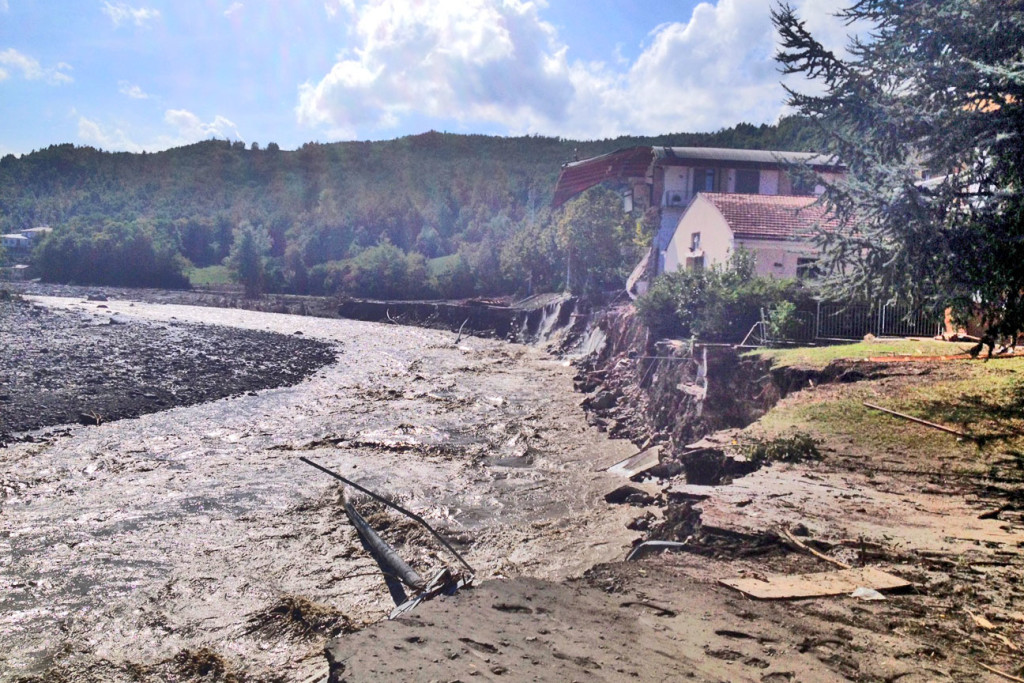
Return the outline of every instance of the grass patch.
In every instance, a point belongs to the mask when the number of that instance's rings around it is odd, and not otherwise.
[[[934,340],[884,339],[826,346],[755,350],[744,353],[745,357],[759,357],[771,360],[776,367],[796,366],[816,368],[824,368],[834,360],[862,360],[874,357],[889,356],[933,356],[952,355],[966,352],[974,344],[946,342]]]
[[[428,275],[436,276],[453,268],[460,261],[460,256],[456,253],[434,258],[428,259],[427,264]]]
[[[803,432],[844,452],[891,453],[910,460],[927,461],[932,466],[979,471],[1001,459],[1006,463],[1023,461],[1014,454],[1024,453],[1024,358],[1011,358],[994,361],[959,361],[939,363],[927,374],[896,375],[879,380],[840,385],[821,385],[811,392],[800,392],[768,412],[749,433],[770,436]],[[863,401],[966,432],[972,438],[964,439],[865,407]],[[1002,475],[1020,476],[1021,465],[1016,465]]]
[[[213,265],[202,268],[193,268],[187,271],[186,275],[193,286],[210,286],[230,284],[234,283],[231,272],[225,265]]]

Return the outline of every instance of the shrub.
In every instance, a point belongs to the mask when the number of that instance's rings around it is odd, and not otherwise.
[[[822,456],[818,448],[818,442],[812,437],[805,433],[799,432],[790,437],[777,437],[773,439],[752,438],[741,445],[740,450],[746,459],[759,467],[776,462],[796,463],[811,460],[820,460]]]
[[[655,279],[647,294],[637,300],[637,308],[642,320],[657,337],[695,337],[705,341],[738,342],[761,317],[762,310],[769,311],[769,321],[780,328],[791,325],[797,302],[810,297],[797,281],[756,276],[753,254],[739,250],[725,267],[716,266],[706,269],[686,269],[664,274]]]

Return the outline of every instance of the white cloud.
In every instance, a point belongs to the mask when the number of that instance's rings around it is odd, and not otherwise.
[[[519,125],[526,121],[538,126],[562,119],[572,94],[564,51],[555,41],[554,28],[539,19],[535,5],[515,0],[464,0],[460,2],[433,0],[413,3],[385,0],[357,8],[352,29],[359,48],[342,56],[319,82],[301,85],[296,115],[304,125],[323,126],[341,135],[354,135],[358,130],[386,128],[410,112],[469,121],[497,121]]]
[[[0,11],[1,11],[5,12],[9,10],[9,7],[8,0],[0,0]]]
[[[688,22],[662,24],[653,31],[643,52],[631,63],[611,54],[606,62],[571,62],[571,51],[538,13],[544,5],[523,0],[417,0],[379,0],[355,4],[355,0],[328,0],[324,5],[329,18],[350,11],[350,49],[341,53],[328,73],[299,87],[296,115],[300,124],[325,130],[335,137],[355,137],[388,129],[413,113],[433,117],[504,125],[512,133],[540,133],[587,138],[649,133],[712,130],[742,122],[771,122],[783,112],[783,93],[774,57],[777,41],[770,19],[770,4],[762,0],[722,0],[697,4]],[[798,0],[794,3],[811,28],[831,46],[841,47],[846,31],[831,15],[849,0]]]
[[[77,132],[80,143],[92,145],[110,151],[125,151],[134,152],[162,150],[185,145],[212,138],[227,138],[240,139],[235,124],[223,116],[215,116],[212,121],[206,123],[193,113],[185,109],[167,110],[163,117],[164,131],[145,141],[139,141],[138,131],[133,132],[131,126],[123,122],[113,123],[97,121],[80,114],[76,109],[72,109],[70,116],[77,119]]]
[[[119,81],[119,92],[124,95],[132,99],[147,99],[150,97],[138,84],[132,84],[127,81]]]
[[[105,1],[102,10],[111,20],[116,28],[128,23],[133,23],[137,26],[141,27],[152,21],[156,20],[160,18],[160,11],[156,9],[143,7],[136,8],[124,3],[113,3]]]
[[[164,118],[165,122],[175,129],[176,137],[180,144],[186,144],[214,137],[219,138],[231,138],[240,139],[236,125],[225,117],[218,115],[210,123],[203,122],[196,114],[184,109],[177,110],[166,110]]]
[[[0,52],[0,81],[10,77],[12,72],[18,72],[27,80],[42,80],[52,85],[58,85],[72,82],[73,79],[68,72],[73,68],[68,64],[60,61],[55,67],[44,67],[35,59],[12,48]]]
[[[355,0],[327,0],[324,4],[324,8],[327,15],[328,19],[333,19],[341,13],[344,12],[351,14],[355,13]]]
[[[225,17],[231,18],[238,14],[245,6],[240,2],[233,2],[223,13]]]
[[[79,116],[78,121],[77,133],[81,142],[109,151],[120,151],[139,152],[143,150],[142,146],[130,139],[123,129],[116,127],[112,128],[104,126],[83,116]]]

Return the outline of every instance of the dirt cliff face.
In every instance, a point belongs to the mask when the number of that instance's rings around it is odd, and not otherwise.
[[[789,391],[794,380],[787,373],[771,372],[767,361],[742,358],[737,350],[729,346],[691,344],[672,340],[654,341],[631,307],[621,307],[607,312],[593,324],[607,338],[601,350],[580,361],[576,384],[578,390],[588,394],[583,405],[592,412],[592,420],[615,436],[629,438],[639,445],[662,443],[667,453],[676,451],[708,434],[722,429],[745,426],[756,420]]]

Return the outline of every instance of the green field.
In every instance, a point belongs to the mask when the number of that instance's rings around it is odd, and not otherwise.
[[[234,283],[230,271],[226,266],[220,265],[214,265],[203,268],[193,268],[187,271],[187,275],[190,281],[193,286],[209,286],[230,284]]]
[[[927,339],[882,339],[855,343],[824,346],[760,350],[751,351],[743,354],[748,357],[757,356],[772,360],[776,367],[801,366],[816,368],[823,368],[833,361],[842,359],[861,360],[875,357],[896,356],[936,356],[953,355],[965,352],[974,345],[966,342],[947,342]]]

